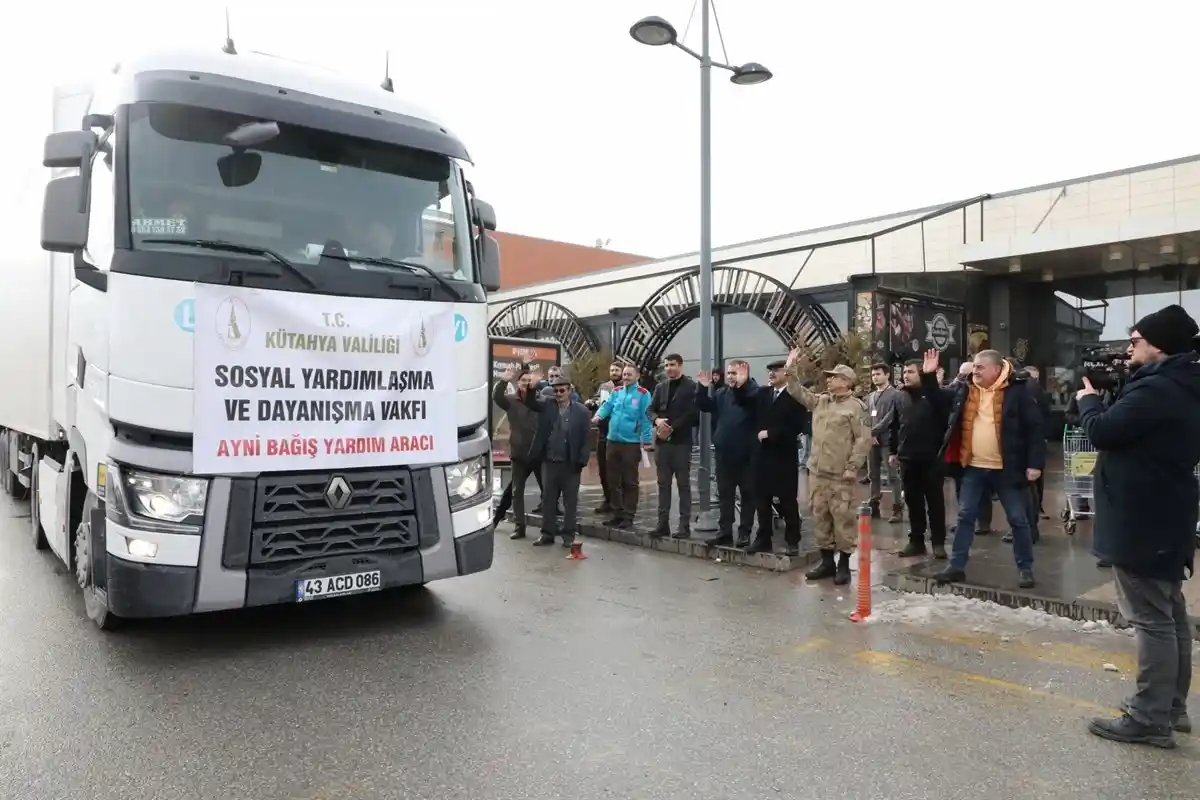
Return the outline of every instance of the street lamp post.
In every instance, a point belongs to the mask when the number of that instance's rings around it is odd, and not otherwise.
[[[713,369],[713,310],[711,219],[711,72],[714,66],[731,72],[731,82],[740,85],[751,85],[768,81],[773,75],[766,67],[754,62],[736,66],[713,61],[710,54],[710,32],[711,0],[701,0],[701,51],[697,53],[679,41],[675,28],[665,19],[654,16],[643,18],[631,27],[630,34],[637,42],[650,46],[671,45],[687,53],[700,62],[700,226],[699,277],[700,362],[702,371]],[[710,438],[711,433],[708,415],[702,414],[699,435],[700,462],[698,472],[699,514],[696,526],[697,531],[710,532],[718,528],[711,506],[712,456]]]

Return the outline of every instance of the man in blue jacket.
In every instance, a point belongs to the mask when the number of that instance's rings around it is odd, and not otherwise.
[[[756,506],[752,483],[751,460],[757,448],[757,428],[754,407],[749,398],[757,393],[758,385],[749,375],[749,366],[745,361],[735,360],[728,363],[723,387],[711,392],[712,379],[710,373],[700,373],[697,378],[701,385],[696,394],[696,404],[700,411],[714,415],[716,422],[713,437],[716,460],[716,475],[719,509],[718,535],[707,540],[708,546],[734,546],[735,542],[732,534],[736,493],[741,493],[741,509],[736,547],[749,547]]]
[[[640,372],[635,366],[626,364],[622,370],[622,384],[599,408],[594,418],[595,424],[607,420],[608,428],[606,449],[613,517],[605,523],[611,527],[626,529],[631,528],[639,500],[639,472],[643,451],[651,450],[653,425],[649,415],[651,394],[639,384]]]
[[[1177,304],[1144,316],[1131,330],[1129,347],[1131,375],[1112,406],[1105,410],[1097,390],[1087,378],[1077,395],[1081,427],[1099,454],[1094,473],[1097,489],[1094,495],[1093,553],[1112,565],[1119,610],[1135,631],[1138,660],[1137,692],[1126,703],[1123,717],[1093,719],[1088,728],[1093,734],[1114,741],[1174,748],[1174,731],[1191,732],[1186,703],[1190,686],[1192,639],[1182,585],[1193,570],[1200,494],[1194,471],[1200,459],[1200,361],[1195,350],[1198,324]]]

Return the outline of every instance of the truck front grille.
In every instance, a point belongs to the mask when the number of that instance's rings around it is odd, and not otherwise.
[[[406,468],[389,468],[378,470],[271,474],[256,479],[250,563],[259,566],[311,558],[407,549],[419,546],[419,533],[411,472]]]

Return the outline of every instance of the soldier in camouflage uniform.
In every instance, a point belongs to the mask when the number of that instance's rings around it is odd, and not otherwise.
[[[833,577],[836,585],[848,584],[851,580],[850,553],[856,545],[856,514],[854,495],[858,474],[865,462],[872,443],[872,438],[865,404],[851,393],[857,378],[852,367],[840,364],[826,371],[827,391],[819,394],[803,386],[797,371],[799,351],[793,351],[788,360],[788,392],[812,413],[812,440],[808,462],[809,504],[822,561],[806,573],[806,579],[815,580]]]

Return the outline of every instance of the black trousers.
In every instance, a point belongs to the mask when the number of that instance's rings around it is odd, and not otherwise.
[[[541,493],[543,489],[540,463],[535,462],[530,464],[514,461],[511,463],[512,477],[503,492],[495,511],[494,518],[497,522],[504,518],[510,507],[515,506],[514,517],[514,523],[518,531],[525,531],[526,525],[524,503],[525,487],[529,476],[533,475]],[[520,497],[519,503],[514,499],[515,495]],[[518,485],[514,492],[514,484]]]
[[[597,465],[599,473],[602,490],[603,504],[611,507],[612,503],[612,496],[610,486],[610,481],[607,468],[607,457],[608,453],[607,440],[605,434],[599,434],[597,444]]]
[[[752,485],[752,471],[748,462],[743,461],[731,463],[718,453],[716,459],[716,473],[719,507],[718,532],[720,536],[731,536],[735,513],[735,497],[740,491],[741,503],[741,514],[738,526],[738,539],[749,539],[752,530],[756,507]]]
[[[901,461],[901,480],[904,502],[908,508],[911,525],[910,539],[922,542],[928,530],[932,546],[944,546],[946,541],[946,514],[944,494],[944,471],[940,461]]]
[[[758,537],[764,541],[770,541],[773,533],[773,512],[777,510],[785,525],[785,542],[790,547],[798,546],[801,538],[801,522],[798,503],[798,468],[792,464],[790,473],[786,466],[771,470],[769,478],[767,472],[771,467],[761,466],[756,469],[758,530]]]
[[[544,489],[543,502],[544,509],[543,513],[542,534],[549,536],[562,535],[567,542],[571,541],[577,530],[578,499],[582,471],[569,464],[549,461],[543,463],[543,485]],[[560,525],[555,510],[561,500],[563,510],[563,517]]]
[[[677,443],[660,442],[655,452],[655,457],[658,497],[657,524],[661,526],[668,526],[672,500],[672,482],[676,487],[679,497],[678,512],[680,529],[690,528],[691,512],[691,442]]]

